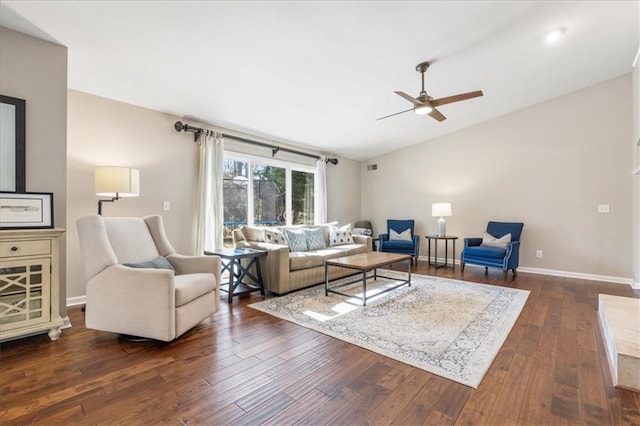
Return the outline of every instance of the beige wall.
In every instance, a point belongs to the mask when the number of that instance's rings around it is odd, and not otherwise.
[[[76,220],[83,216],[97,213],[97,197],[94,190],[94,168],[99,165],[112,165],[132,167],[140,170],[141,196],[133,198],[123,198],[113,203],[103,204],[103,216],[143,216],[157,213],[163,216],[168,237],[179,253],[192,254],[195,247],[195,217],[194,212],[197,177],[198,145],[194,143],[192,135],[176,132],[173,127],[177,117],[76,91],[68,90],[68,116],[69,120],[68,143],[68,174],[69,178],[68,203],[68,298],[85,296],[85,281],[75,225]],[[162,201],[169,201],[172,207],[169,211],[162,211]]]
[[[447,219],[447,233],[461,236],[481,236],[488,220],[524,222],[520,266],[550,270],[628,278],[632,276],[631,248],[632,244],[632,179],[630,174],[629,141],[632,136],[632,111],[631,78],[628,74],[576,92],[362,163],[362,212],[369,212],[377,230],[384,229],[386,218],[415,218],[417,234],[435,233],[436,219],[431,217],[431,202],[452,202],[453,216]],[[611,214],[597,214],[597,204],[610,204]],[[366,164],[378,164],[378,171],[366,171]],[[442,111],[455,121],[455,107],[450,112]],[[543,249],[543,259],[537,259],[534,252]],[[426,243],[423,237],[421,253],[426,255]],[[461,238],[458,244],[456,258],[463,244]],[[424,125],[438,125],[435,121]]]
[[[339,165],[327,164],[326,168],[327,182],[327,217],[328,221],[337,221],[341,224],[352,223],[359,220],[368,220],[368,217],[362,216],[360,198],[361,189],[360,185],[360,162],[342,158],[339,158]]]
[[[67,170],[66,165],[67,109],[67,48],[0,27],[0,92],[4,95],[26,99],[26,192],[52,192],[54,196],[54,226],[65,229],[67,216],[66,199]],[[65,294],[66,268],[65,235],[61,238],[60,293],[60,304],[62,316],[66,315]]]
[[[113,203],[103,204],[103,216],[141,216],[158,213],[163,216],[168,237],[178,252],[186,254],[195,254],[195,215],[198,157],[198,145],[193,142],[193,134],[179,133],[174,130],[174,122],[180,119],[174,116],[76,91],[68,90],[68,100],[69,135],[68,140],[68,172],[69,178],[68,201],[68,293],[71,303],[78,302],[85,293],[85,281],[75,225],[77,219],[86,215],[96,214],[98,197],[94,194],[94,167],[98,165],[118,165],[139,168],[141,176],[141,197],[122,199]],[[359,163],[341,159],[338,166],[328,165],[327,169],[329,217],[344,222],[357,220],[359,216]],[[162,201],[171,201],[171,211],[162,211]],[[188,121],[192,125],[199,126],[197,122]]]

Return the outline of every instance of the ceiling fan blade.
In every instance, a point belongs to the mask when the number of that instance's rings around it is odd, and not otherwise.
[[[376,121],[391,117],[397,115],[411,111],[413,111],[413,108],[410,109],[396,113],[382,117],[376,119]]]
[[[483,96],[483,91],[473,91],[475,92],[470,92],[442,98],[436,99],[431,101],[432,106],[439,106],[447,104],[465,100],[481,96]]]
[[[402,97],[415,105],[422,105],[422,103],[416,99],[405,93],[401,91],[395,91],[393,92]]]
[[[439,111],[434,107],[433,106],[432,110],[428,115],[440,122],[446,120],[446,117]]]

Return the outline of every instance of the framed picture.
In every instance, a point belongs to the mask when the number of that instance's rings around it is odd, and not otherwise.
[[[19,229],[42,228],[53,228],[53,193],[16,193],[0,192],[0,229]]]

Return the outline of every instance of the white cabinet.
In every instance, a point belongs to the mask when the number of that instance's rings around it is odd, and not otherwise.
[[[57,229],[27,230],[0,230],[0,341],[33,334],[47,330],[51,340],[57,340],[61,332],[60,328],[65,322],[59,312],[59,239],[65,230]]]

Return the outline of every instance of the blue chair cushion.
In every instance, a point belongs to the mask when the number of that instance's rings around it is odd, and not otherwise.
[[[386,250],[405,250],[414,251],[414,245],[413,241],[395,240],[389,240],[383,242],[383,248]]]
[[[465,258],[470,257],[478,259],[480,258],[495,259],[503,259],[506,254],[506,249],[496,247],[474,246],[469,247],[465,248],[464,253]]]

